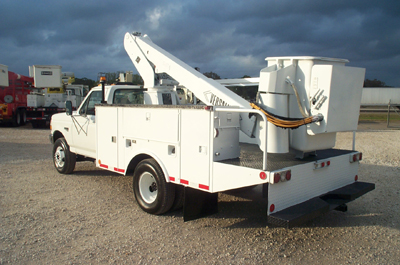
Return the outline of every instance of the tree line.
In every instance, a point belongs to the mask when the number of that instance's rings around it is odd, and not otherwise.
[[[245,88],[241,86],[239,87],[230,87],[229,89],[245,99],[250,100],[255,99],[259,87],[247,87]],[[97,81],[85,77],[83,78],[75,78],[75,82],[72,84],[78,84],[87,85],[91,88],[97,86],[99,83],[98,79]],[[112,84],[118,82],[119,75],[123,71],[114,72],[102,73],[106,78],[106,84]],[[386,85],[383,81],[376,79],[371,80],[367,78],[364,82],[364,87],[391,87]],[[133,74],[133,85],[142,85],[144,84],[143,80],[139,74]],[[203,73],[206,77],[216,80],[223,79],[216,73],[211,71]],[[251,76],[245,75],[241,78],[249,78]]]

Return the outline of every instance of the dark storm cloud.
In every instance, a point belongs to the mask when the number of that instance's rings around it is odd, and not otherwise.
[[[363,67],[367,67],[367,78],[378,78],[384,80],[387,84],[400,85],[400,79],[394,75],[395,70],[400,70],[400,65],[389,63],[399,58],[400,53],[398,45],[400,38],[399,34],[400,24],[399,14],[400,10],[400,3],[392,1],[312,1],[217,1],[191,2],[184,6],[179,18],[169,21],[165,18],[157,30],[172,34],[156,40],[164,44],[163,47],[183,56],[186,60],[209,68],[203,70],[223,71],[222,76],[228,77],[244,75],[249,68],[249,65],[233,68],[230,64],[219,67],[215,60],[226,61],[226,56],[233,58],[252,56],[254,60],[254,68],[250,71],[252,75],[257,75],[257,69],[263,65],[262,60],[268,56],[309,55],[345,58],[351,61],[350,65]],[[390,68],[378,63],[386,59]],[[156,30],[152,35],[157,35]],[[387,71],[382,71],[383,66]]]
[[[245,75],[257,76],[261,68],[265,66],[264,58],[271,56],[308,55],[346,58],[351,61],[350,65],[367,68],[367,78],[378,78],[390,85],[400,86],[399,67],[400,55],[400,3],[396,1],[372,1],[368,0],[340,1],[295,0],[265,1],[248,0],[244,1],[141,1],[13,1],[5,0],[0,11],[0,63],[8,65],[11,71],[27,74],[28,65],[37,64],[55,64],[62,65],[64,71],[73,71],[77,77],[96,78],[97,72],[135,70],[123,47],[123,36],[126,31],[138,31],[148,34],[155,43],[192,66],[200,67],[202,72],[213,71],[225,78],[238,77]]]

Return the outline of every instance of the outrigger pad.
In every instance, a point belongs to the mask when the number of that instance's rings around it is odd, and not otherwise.
[[[213,214],[218,213],[218,193],[210,193],[188,187],[185,187],[184,192],[184,207],[183,205],[184,222],[189,221],[208,216]]]

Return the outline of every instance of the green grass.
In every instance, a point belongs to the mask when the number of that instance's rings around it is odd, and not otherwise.
[[[367,120],[374,121],[387,121],[387,113],[361,113],[359,117],[359,120],[362,121],[369,121]],[[400,119],[400,115],[399,115],[395,113],[390,113],[390,121],[399,121]]]

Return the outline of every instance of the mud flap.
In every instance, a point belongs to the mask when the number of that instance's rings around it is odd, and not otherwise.
[[[184,221],[189,221],[208,216],[214,214],[218,212],[218,193],[210,193],[188,187],[185,187],[184,192],[184,203],[183,207]]]

